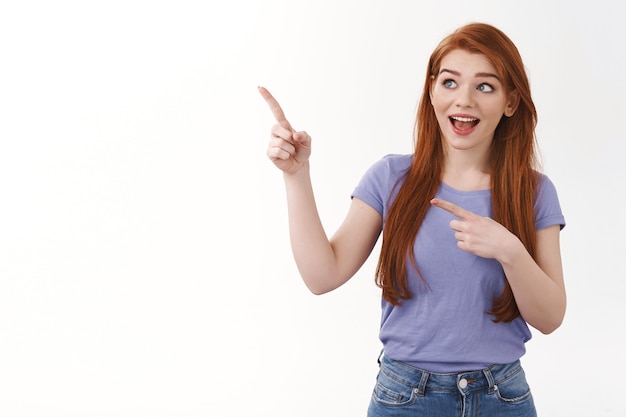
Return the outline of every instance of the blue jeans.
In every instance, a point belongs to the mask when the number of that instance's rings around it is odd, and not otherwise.
[[[391,359],[384,355],[380,361],[380,368],[368,411],[368,417],[406,417],[410,416],[429,417],[487,417],[491,416],[506,417],[536,417],[536,412],[532,396],[519,360],[509,364],[497,365],[481,370],[449,374],[431,373]]]

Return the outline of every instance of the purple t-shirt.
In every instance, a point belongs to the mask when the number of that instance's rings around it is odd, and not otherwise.
[[[388,357],[428,371],[442,373],[481,369],[493,364],[510,363],[520,358],[525,352],[525,343],[532,337],[527,324],[520,316],[510,323],[493,323],[494,316],[485,313],[491,308],[492,300],[502,292],[505,281],[502,267],[496,260],[483,258],[459,249],[453,232],[448,225],[455,216],[442,209],[430,206],[415,241],[415,255],[419,269],[428,284],[424,284],[412,267],[408,268],[409,287],[415,297],[395,307],[382,299],[382,311],[380,337]],[[387,211],[399,187],[393,187],[411,165],[413,155],[387,155],[368,169],[351,196],[362,200],[375,209],[386,219]],[[554,185],[545,175],[539,173],[540,179],[535,202],[536,230],[558,224],[563,228],[565,223]],[[442,183],[436,195],[478,215],[492,217],[491,190],[458,191]]]

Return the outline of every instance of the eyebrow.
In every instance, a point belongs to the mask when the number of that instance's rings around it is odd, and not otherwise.
[[[486,77],[490,78],[494,78],[499,81],[500,80],[498,76],[497,75],[493,73],[484,72],[480,72],[475,74],[475,77],[479,77],[482,78]],[[439,75],[440,75],[445,72],[450,73],[456,76],[461,76],[461,73],[455,70],[448,69],[444,68],[442,68],[439,73]]]

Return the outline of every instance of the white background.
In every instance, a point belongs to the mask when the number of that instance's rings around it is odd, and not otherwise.
[[[278,98],[295,128],[307,130],[313,138],[312,172],[320,214],[330,235],[345,216],[351,191],[367,167],[387,153],[411,153],[413,121],[428,57],[440,39],[458,26],[475,20],[493,24],[504,30],[517,45],[525,61],[539,115],[538,137],[546,172],[556,184],[568,224],[561,236],[569,303],[565,324],[551,336],[535,335],[523,360],[541,416],[623,416],[624,333],[625,260],[623,211],[625,82],[624,25],[617,1],[457,1],[433,2],[373,0],[110,1],[2,1],[0,8],[0,416],[364,416],[377,370],[379,293],[372,280],[377,252],[347,285],[321,298],[308,293],[297,274],[289,249],[282,177],[264,155],[273,118],[255,87],[263,84]]]

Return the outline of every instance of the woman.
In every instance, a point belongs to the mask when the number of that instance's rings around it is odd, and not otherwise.
[[[549,179],[535,169],[535,138],[536,112],[521,57],[513,42],[496,27],[480,23],[465,25],[442,40],[430,57],[415,126],[415,149],[413,155],[389,155],[372,165],[355,189],[348,214],[336,233],[328,240],[318,215],[309,174],[310,136],[292,128],[275,99],[263,88],[259,88],[279,123],[272,128],[267,155],[283,173],[287,195],[291,243],[295,260],[306,285],[316,295],[335,289],[351,278],[367,259],[382,231],[382,243],[375,281],[382,290],[382,316],[380,336],[385,351],[379,359],[380,369],[369,408],[368,416],[535,416],[535,407],[519,360],[531,335],[528,324],[547,335],[559,327],[565,314],[566,300],[559,243],[560,230],[565,225],[555,188]]]

